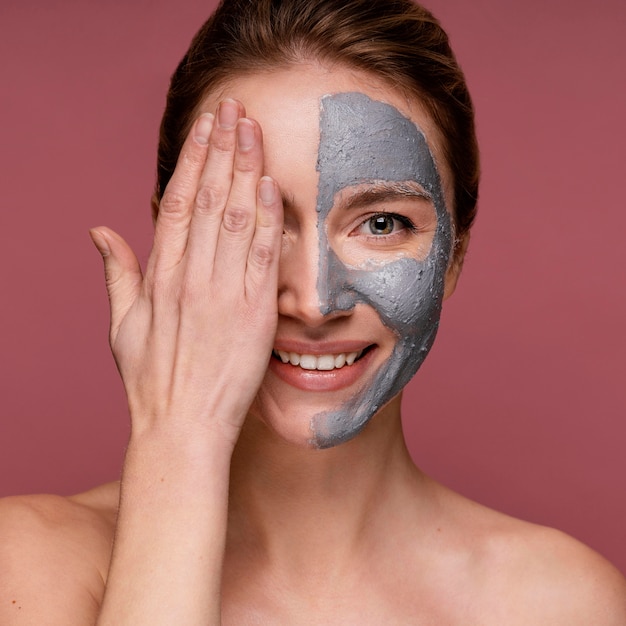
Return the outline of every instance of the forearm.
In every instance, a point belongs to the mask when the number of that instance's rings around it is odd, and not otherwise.
[[[102,608],[97,622],[98,626],[182,625],[186,626],[220,624],[220,585],[226,530],[229,468],[232,449],[224,444],[211,441],[206,432],[173,434],[163,430],[131,437],[124,468],[118,521],[112,559]]]
[[[205,113],[197,119],[182,148],[177,166],[160,201],[153,248],[144,277],[136,256],[122,237],[103,227],[92,229],[92,237],[103,257],[111,312],[110,343],[128,395],[133,433],[126,456],[113,554],[98,626],[178,625],[185,626],[216,624],[220,622],[220,583],[226,531],[230,458],[246,414],[265,375],[277,326],[277,279],[283,228],[281,194],[274,180],[263,175],[264,164],[261,128],[247,117],[241,103],[227,99],[218,106],[217,117]]]

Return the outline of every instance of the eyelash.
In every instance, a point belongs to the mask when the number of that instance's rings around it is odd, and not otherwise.
[[[388,212],[380,212],[372,215],[362,222],[358,229],[369,227],[370,232],[364,234],[368,237],[379,239],[383,237],[391,237],[398,234],[394,224],[394,230],[390,233],[379,233],[377,234],[371,231],[371,226],[374,220],[381,218],[395,220],[393,221],[398,222],[405,228],[412,232],[417,232],[417,228],[410,219],[404,216]]]

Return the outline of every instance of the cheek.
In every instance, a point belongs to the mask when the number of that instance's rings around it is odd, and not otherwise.
[[[416,338],[421,334],[429,334],[437,323],[443,297],[447,259],[445,252],[445,237],[436,236],[429,254],[424,260],[410,257],[403,257],[372,268],[364,269],[346,265],[332,249],[322,231],[320,235],[320,269],[318,283],[318,294],[325,313],[340,310],[352,310],[357,303],[364,303],[375,310],[383,324],[401,338]]]
[[[355,299],[366,303],[375,309],[384,324],[400,336],[409,336],[419,332],[437,317],[443,294],[443,273],[430,258],[423,261],[407,258],[401,258],[373,271],[359,270],[348,270],[346,287],[354,293]]]

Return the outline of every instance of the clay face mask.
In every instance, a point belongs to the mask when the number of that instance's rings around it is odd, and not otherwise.
[[[396,396],[417,371],[433,343],[438,325],[444,289],[444,282],[452,241],[450,217],[446,209],[439,175],[424,136],[418,127],[391,105],[372,100],[362,93],[341,93],[323,97],[321,104],[318,162],[319,180],[317,205],[320,248],[320,266],[317,286],[322,314],[327,314],[335,310],[350,310],[359,303],[373,307],[385,325],[395,333],[397,341],[391,355],[351,399],[335,409],[317,414],[312,418],[313,443],[320,447],[331,447],[352,438],[380,408]],[[363,269],[346,265],[334,252],[327,236],[326,223],[338,193],[352,186],[381,181],[417,182],[432,199],[437,219],[436,230],[430,251],[424,260],[404,257]]]

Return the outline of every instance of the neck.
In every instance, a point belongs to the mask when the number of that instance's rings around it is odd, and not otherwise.
[[[406,511],[406,502],[415,495],[423,478],[408,456],[401,429],[398,398],[370,421],[364,430],[352,440],[334,448],[322,450],[295,447],[276,439],[263,424],[257,421],[246,424],[233,456],[231,482],[228,555],[246,553],[248,559],[293,575],[317,567],[327,580],[330,572],[350,568],[375,537],[380,541],[379,530],[386,537],[398,519],[390,519],[390,512]]]

